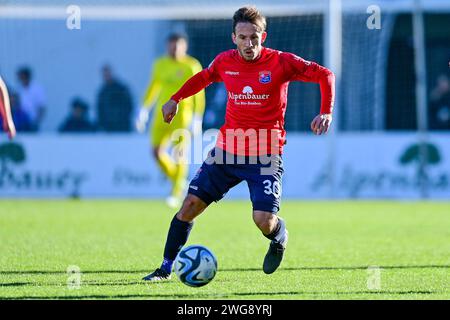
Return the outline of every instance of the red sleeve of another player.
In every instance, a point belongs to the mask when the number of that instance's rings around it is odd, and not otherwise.
[[[314,62],[305,60],[291,53],[282,53],[286,66],[285,68],[290,80],[297,81],[314,82],[320,84],[321,96],[321,103],[320,114],[326,114],[331,113],[333,109],[335,94],[335,76],[332,71]]]
[[[3,98],[3,93],[0,87],[0,120],[4,122],[6,121],[6,113],[5,106]],[[1,127],[0,129],[1,131]]]
[[[197,93],[201,90],[208,86],[213,82],[217,82],[221,81],[219,73],[217,69],[218,64],[217,63],[217,57],[209,66],[209,67],[203,70],[192,77],[186,81],[184,85],[170,98],[178,103],[178,102]]]

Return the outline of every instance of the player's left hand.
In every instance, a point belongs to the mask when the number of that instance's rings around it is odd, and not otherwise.
[[[319,135],[327,133],[331,125],[332,119],[332,114],[320,114],[315,117],[311,123],[311,130],[317,135]]]

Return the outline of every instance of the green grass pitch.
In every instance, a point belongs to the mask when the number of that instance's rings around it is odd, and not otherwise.
[[[162,201],[51,201],[1,200],[0,208],[0,299],[450,299],[450,202],[318,202],[284,201],[280,214],[287,222],[290,238],[284,261],[278,271],[271,275],[265,275],[260,268],[269,243],[253,225],[250,201],[224,201],[213,205],[197,219],[188,244],[201,244],[210,248],[217,256],[219,269],[215,279],[209,285],[199,288],[186,287],[174,275],[169,282],[153,284],[144,283],[141,278],[160,264],[167,229],[174,212],[166,207]],[[80,268],[80,288],[68,286],[72,278],[66,271],[69,265]],[[380,267],[375,270],[367,270],[369,266]]]

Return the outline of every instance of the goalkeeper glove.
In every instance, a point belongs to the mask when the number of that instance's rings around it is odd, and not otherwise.
[[[195,136],[197,135],[201,135],[202,133],[202,124],[203,120],[202,116],[198,115],[194,115],[192,120],[191,127],[192,134]]]
[[[137,119],[135,124],[136,128],[139,133],[143,133],[145,131],[147,122],[149,117],[149,110],[143,107],[142,107],[139,113],[139,115]]]

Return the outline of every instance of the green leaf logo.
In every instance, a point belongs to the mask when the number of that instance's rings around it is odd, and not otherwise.
[[[432,144],[427,143],[424,145],[418,144],[414,144],[407,148],[401,156],[399,160],[402,165],[407,165],[411,163],[420,163],[420,157],[421,149],[423,146],[427,156],[426,161],[426,165],[432,165],[437,164],[441,162],[441,158],[440,153],[437,147]]]
[[[4,163],[4,164],[9,161],[13,163],[18,164],[25,162],[26,158],[25,150],[24,149],[22,145],[15,143],[7,143],[5,144],[1,144],[0,147],[0,162]]]

